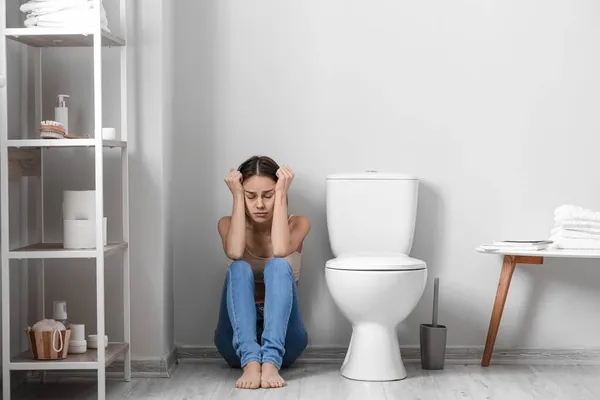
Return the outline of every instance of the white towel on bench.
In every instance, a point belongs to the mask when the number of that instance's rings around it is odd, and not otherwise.
[[[556,208],[554,214],[554,218],[555,222],[560,222],[572,220],[594,222],[600,223],[600,212],[582,208],[578,206],[572,205],[563,205]]]
[[[600,222],[594,222],[571,220],[567,220],[555,223],[555,228],[561,228],[565,230],[577,231],[581,232],[592,233],[592,234],[596,233],[600,233]]]
[[[600,240],[594,239],[589,239],[567,238],[555,235],[550,238],[553,242],[550,246],[551,247],[562,249],[568,249],[591,250],[596,250],[600,249]]]
[[[565,238],[590,239],[600,240],[600,229],[596,232],[592,231],[583,231],[567,229],[560,227],[556,227],[551,230],[551,235],[553,236]]]

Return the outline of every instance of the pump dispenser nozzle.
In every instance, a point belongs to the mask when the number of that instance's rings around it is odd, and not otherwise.
[[[58,96],[57,94],[58,102],[58,107],[66,107],[66,103],[65,98],[69,98],[71,96],[64,94],[59,94]]]

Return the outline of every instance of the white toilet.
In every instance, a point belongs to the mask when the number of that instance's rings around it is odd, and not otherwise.
[[[342,375],[350,379],[366,381],[384,381],[405,379],[406,370],[402,362],[396,330],[398,325],[413,311],[424,291],[427,275],[426,262],[409,257],[414,235],[418,196],[418,181],[416,177],[400,174],[368,173],[327,175],[326,194],[328,235],[335,258],[326,262],[326,282],[335,303],[352,324],[353,331],[346,357],[341,369]]]

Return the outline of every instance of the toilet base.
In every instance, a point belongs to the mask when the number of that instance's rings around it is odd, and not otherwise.
[[[372,323],[365,323],[354,327],[348,350],[343,364],[341,368],[341,375],[349,379],[364,381],[386,381],[401,380],[407,377],[406,370],[402,361],[400,350],[395,327],[388,327]]]

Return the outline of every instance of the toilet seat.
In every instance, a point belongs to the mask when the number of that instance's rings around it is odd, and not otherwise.
[[[326,268],[329,269],[355,271],[413,271],[426,269],[426,262],[405,255],[375,256],[347,255],[332,259],[326,262]]]

